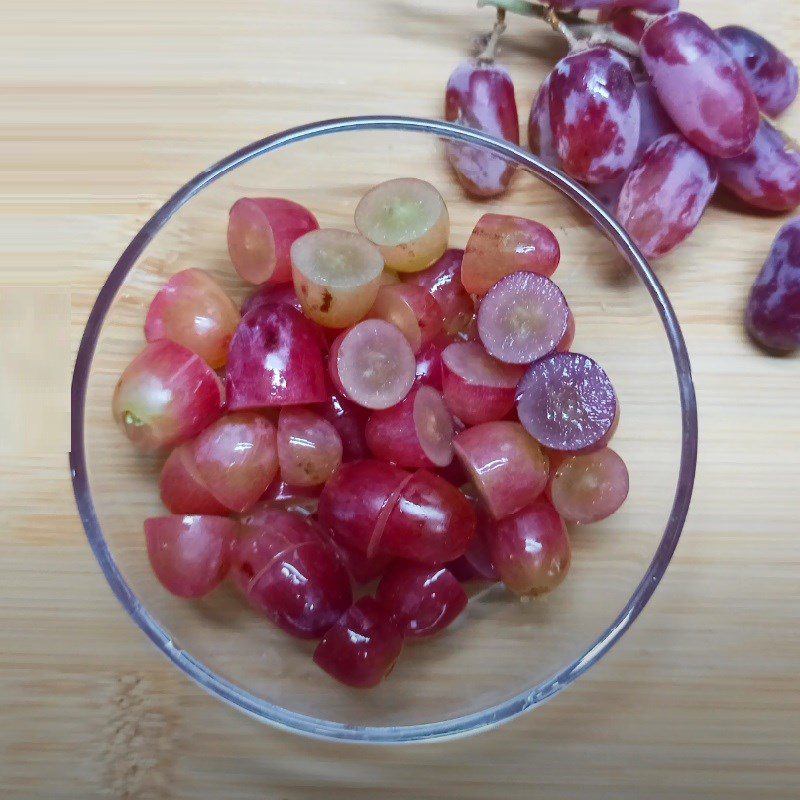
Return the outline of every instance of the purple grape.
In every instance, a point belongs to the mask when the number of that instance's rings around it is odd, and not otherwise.
[[[762,120],[756,139],[750,149],[742,155],[732,159],[719,159],[717,163],[721,184],[748,203],[758,208],[775,211],[789,211],[800,205],[800,152],[791,144],[767,120]]]
[[[744,27],[732,25],[721,28],[716,31],[728,51],[740,65],[748,79],[762,111],[771,116],[777,116],[787,109],[798,95],[798,70],[794,63],[770,42],[755,32]]]
[[[653,22],[646,30],[641,42],[641,57],[663,106],[681,131],[692,144],[710,155],[726,158],[739,156],[750,147],[755,137],[760,120],[758,104],[743,70],[728,52],[721,40],[707,24],[693,14],[676,11]]]
[[[553,167],[560,167],[560,160],[556,151],[550,120],[550,82],[552,73],[543,82],[531,109],[528,125],[528,141],[530,150],[535,154],[547,165]]]
[[[607,435],[614,425],[618,410],[618,401],[612,385],[605,371],[592,358],[576,353],[557,353],[533,363],[519,385],[518,416],[523,426],[542,445],[553,450],[575,452],[587,451],[605,443]]]
[[[746,326],[751,336],[764,348],[778,352],[791,352],[800,348],[800,219],[795,219],[781,229],[768,258],[752,289],[746,313]]]
[[[657,139],[644,154],[639,164],[629,175],[620,194],[616,216],[645,255],[650,258],[662,257],[683,242],[696,227],[717,187],[718,179],[716,167],[680,134],[674,133]]]
[[[652,14],[664,14],[676,10],[679,5],[679,0],[550,0],[548,4],[557,10],[572,10],[576,11],[591,10],[615,10],[633,8]]]
[[[632,164],[636,154],[640,131],[640,105],[629,63],[623,56],[607,47],[598,47],[568,55],[557,64],[550,78],[549,99],[550,121],[554,144],[564,170],[577,179],[590,183],[601,183],[624,173]]]

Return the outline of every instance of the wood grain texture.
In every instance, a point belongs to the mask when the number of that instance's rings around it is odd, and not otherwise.
[[[782,219],[741,213],[725,202],[713,205],[696,236],[658,268],[683,325],[693,360],[701,414],[701,451],[695,502],[674,562],[645,614],[615,649],[587,677],[547,706],[487,735],[452,743],[387,750],[319,744],[261,727],[207,696],[162,659],[123,614],[93,560],[74,508],[66,462],[64,428],[70,361],[96,292],[124,246],[155,209],[188,177],[240,146],[269,132],[315,119],[360,113],[439,114],[443,84],[472,37],[489,28],[492,15],[460,0],[376,0],[249,1],[167,0],[118,3],[34,1],[5,7],[0,43],[0,331],[6,352],[0,372],[0,765],[0,795],[5,800],[224,798],[230,800],[511,798],[621,800],[787,800],[800,796],[800,683],[798,485],[800,478],[799,360],[764,358],[749,345],[740,328],[744,298]],[[800,4],[787,0],[767,4],[685,0],[712,24],[739,23],[758,29],[800,60]],[[556,38],[529,20],[512,19],[502,55],[514,75],[523,116],[541,78],[561,50]],[[800,135],[800,110],[794,108],[782,123],[791,134]]]

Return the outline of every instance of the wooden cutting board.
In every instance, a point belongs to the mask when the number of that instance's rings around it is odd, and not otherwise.
[[[439,115],[445,78],[476,35],[490,28],[493,14],[464,0],[311,0],[107,2],[31,0],[4,8],[0,47],[0,105],[3,109],[0,192],[0,333],[0,557],[0,796],[5,800],[206,798],[210,800],[400,798],[679,800],[787,799],[800,797],[800,362],[757,354],[742,334],[741,319],[745,294],[783,219],[714,205],[693,239],[658,267],[687,334],[701,412],[700,465],[693,508],[673,564],[648,609],[616,649],[573,688],[545,707],[492,733],[452,743],[392,749],[345,747],[308,741],[253,723],[202,692],[162,659],[124,614],[99,573],[75,513],[66,463],[70,362],[95,295],[123,247],[154,210],[187,178],[249,140],[309,120],[363,113]],[[688,0],[683,4],[715,26],[735,22],[757,28],[800,61],[800,4],[792,0],[765,3]],[[502,53],[514,76],[523,114],[550,64],[562,53],[558,39],[533,20],[512,18]],[[786,131],[800,136],[800,105],[782,121]]]

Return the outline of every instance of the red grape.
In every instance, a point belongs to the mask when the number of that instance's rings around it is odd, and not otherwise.
[[[394,325],[382,320],[365,320],[340,335],[331,347],[329,366],[331,377],[335,384],[343,390],[347,397],[363,407],[375,410],[388,408],[399,402],[407,395],[415,380],[416,364],[413,353],[405,337]]]
[[[430,386],[438,391],[442,390],[443,371],[442,360],[443,351],[449,346],[451,340],[441,333],[417,354],[416,361],[416,383]]]
[[[322,487],[294,486],[286,483],[279,476],[273,480],[257,504],[240,517],[240,524],[258,526],[263,524],[263,515],[277,509],[288,511],[305,516],[314,516],[318,511],[319,497]]]
[[[342,394],[330,390],[327,400],[322,404],[316,406],[315,410],[325,419],[332,424],[339,434],[343,448],[343,460],[348,462],[368,457],[368,450],[364,434],[364,429],[368,414],[367,410],[351,401]]]
[[[267,616],[272,622],[291,635],[307,639],[320,638],[352,603],[352,593],[348,574],[335,552],[324,540],[314,524],[305,517],[276,509],[270,513],[263,512],[261,526],[245,525],[234,552],[232,575],[235,583],[250,605]]]
[[[406,283],[416,284],[430,293],[437,302],[442,312],[445,332],[451,336],[459,332],[468,324],[474,313],[474,302],[461,282],[461,268],[464,250],[450,249],[445,252],[439,260],[426,270],[408,276]]]
[[[462,62],[451,75],[447,84],[445,100],[445,117],[447,121],[484,132],[519,145],[519,125],[513,81],[507,70],[496,64],[472,60]],[[497,197],[506,190],[515,172],[513,163],[483,148],[449,141],[446,145],[447,157],[459,181],[469,195],[480,198]]]
[[[511,364],[527,364],[552,353],[565,335],[568,323],[569,308],[562,292],[550,279],[530,272],[518,272],[502,279],[486,294],[481,303],[478,314],[478,329],[481,341],[490,355],[501,361]]]
[[[187,269],[173,275],[157,294],[149,307],[145,323],[145,336],[148,342],[169,338],[201,356],[214,370],[225,365],[231,338],[241,318],[232,301],[210,275],[200,269]]]
[[[631,8],[615,8],[612,4],[598,11],[598,21],[608,23],[614,31],[625,36],[635,43],[639,43],[647,24],[645,18],[637,14],[636,10]],[[678,5],[676,0],[674,7]]]
[[[346,547],[332,537],[328,535],[327,539],[336,551],[354,582],[359,585],[364,585],[370,583],[383,575],[393,560],[390,555],[382,554],[369,556],[356,550]]]
[[[461,279],[467,293],[483,296],[502,278],[517,272],[530,272],[549,277],[556,269],[560,260],[560,249],[557,239],[549,228],[533,220],[501,214],[484,214],[477,223],[469,239],[462,262]]]
[[[139,449],[148,452],[176,445],[193,437],[221,415],[224,401],[224,388],[216,373],[196,354],[185,347],[169,340],[160,340],[150,344],[126,367],[115,388],[112,404],[114,418],[132,443]]]
[[[242,198],[235,203],[230,210],[228,230],[228,247],[231,260],[236,270],[242,278],[252,284],[270,283],[286,283],[291,281],[290,247],[296,239],[319,226],[315,217],[309,210],[290,200],[279,198]]]
[[[789,58],[770,42],[755,32],[740,26],[732,25],[717,29],[717,34],[732,57],[739,63],[748,79],[761,109],[767,114],[774,117],[786,110],[796,99],[798,92],[798,69]]]
[[[565,578],[571,562],[571,547],[564,522],[546,498],[541,498],[516,514],[497,523],[491,532],[489,540],[492,559],[505,585],[514,593],[520,596],[539,596],[556,588]]]
[[[458,559],[446,565],[452,574],[461,582],[476,581],[481,581],[494,583],[499,581],[500,577],[491,559],[487,538],[494,523],[491,517],[478,500],[473,484],[468,484],[460,489],[475,507],[477,519],[476,532],[466,552]]]
[[[800,205],[800,152],[781,135],[765,118],[760,124],[759,131],[750,149],[742,155],[731,159],[718,159],[716,163],[719,173],[720,183],[753,207],[774,211],[789,211]]]
[[[718,176],[716,167],[681,135],[676,133],[665,136],[655,141],[644,154],[639,164],[629,175],[622,189],[617,208],[617,218],[648,258],[661,258],[682,243],[693,231],[699,222],[717,186]]]
[[[588,183],[600,183],[621,174],[631,166],[635,157],[640,131],[640,105],[629,63],[623,56],[607,47],[596,47],[568,55],[557,64],[549,80],[550,118],[554,144],[564,170],[574,177]]]
[[[454,442],[455,450],[470,475],[472,483],[494,519],[501,519],[517,512],[537,498],[545,488],[549,474],[548,460],[538,443],[523,428],[519,423],[510,421],[487,422],[459,433]]]
[[[504,418],[514,406],[516,387],[524,371],[524,367],[504,363],[492,358],[478,342],[457,342],[448,346],[442,355],[444,371],[443,388],[445,402],[452,413],[468,426]]]
[[[278,472],[278,458],[275,427],[267,418],[255,412],[237,412],[226,415],[201,432],[193,444],[193,455],[198,472],[211,493],[230,510],[241,513],[254,505],[264,493]]]
[[[243,318],[231,342],[227,369],[229,409],[236,410],[323,402],[327,395],[324,363],[316,328],[302,314],[286,304],[276,304],[254,309]]]
[[[160,495],[163,503],[172,514],[195,515],[225,515],[229,513],[229,509],[217,500],[205,484],[196,467],[191,443],[186,443],[179,446],[172,451],[163,466],[160,476]]]
[[[614,450],[605,448],[590,454],[571,456],[561,462],[553,475],[550,490],[550,496],[554,507],[563,519],[569,522],[585,524],[601,521],[615,513],[626,500],[629,489],[629,476],[624,462]]]
[[[286,481],[297,486],[318,486],[324,483],[341,463],[343,451],[342,442],[338,432],[330,422],[310,410],[286,407],[281,410],[278,423],[277,448],[281,477]]]
[[[392,324],[402,332],[408,341],[412,350],[415,354],[443,330],[443,313],[436,300],[422,287],[411,284],[384,285],[379,289],[376,301],[368,313],[368,318],[381,319]]]
[[[209,594],[224,580],[230,568],[236,540],[238,525],[234,522],[221,516],[184,516],[176,515],[146,519],[144,525],[145,537],[149,561],[156,576],[163,586],[171,593],[184,598],[198,598]]]
[[[241,306],[241,315],[243,316],[255,308],[266,305],[285,303],[293,307],[301,313],[303,309],[292,284],[282,284],[278,285],[266,283],[258,286],[248,297]]]
[[[449,626],[467,606],[468,598],[463,588],[449,570],[444,567],[399,563],[388,570],[379,583],[375,598],[388,611],[391,618],[401,629],[406,638],[419,638],[429,636],[439,632]]]
[[[754,284],[750,296],[746,314],[746,326],[752,337],[764,348],[777,352],[789,352],[800,349],[800,220],[793,220],[781,229],[765,264]]]
[[[561,164],[554,141],[550,115],[550,89],[551,73],[543,82],[535,99],[530,112],[528,124],[528,140],[530,150],[537,155],[548,166],[561,168]]]
[[[361,234],[378,247],[387,267],[400,272],[416,272],[427,268],[441,257],[447,247],[450,227],[448,211],[441,195],[430,183],[416,178],[402,178],[386,181],[374,187],[362,197],[355,211],[355,224]]]
[[[356,688],[371,688],[380,683],[391,671],[402,650],[403,636],[397,625],[390,619],[388,613],[373,597],[363,597],[355,602],[325,635],[318,645],[313,656],[315,663],[341,683]]]
[[[694,15],[684,12],[676,12],[658,19],[649,25],[641,41],[641,57],[663,106],[681,131],[692,144],[709,155],[726,158],[740,155],[750,147],[757,132],[759,121],[758,103],[742,69],[725,48],[722,41],[707,24]]]
[[[617,420],[618,402],[614,389],[606,373],[597,363],[587,356],[571,352],[555,354],[532,364],[518,387],[518,415],[523,426],[539,443],[550,449],[575,453],[604,445]]]
[[[454,434],[453,421],[440,393],[430,386],[420,385],[411,391],[405,399],[391,408],[373,412],[366,425],[365,434],[367,443],[374,456],[404,468],[443,467],[451,462],[453,455],[452,443]]]

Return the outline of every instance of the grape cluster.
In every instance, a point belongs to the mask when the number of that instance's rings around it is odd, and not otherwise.
[[[757,33],[737,25],[714,30],[697,16],[678,10],[678,0],[552,0],[544,5],[519,0],[480,0],[479,5],[497,6],[499,23],[504,22],[506,10],[541,18],[566,37],[571,50],[545,78],[532,105],[528,121],[528,145],[546,164],[559,168],[586,185],[619,220],[648,259],[658,259],[670,253],[692,234],[719,186],[755,209],[786,213],[800,206],[800,149],[767,118],[781,114],[798,95],[798,70],[788,57]],[[492,46],[484,49],[479,59],[460,65],[448,83],[446,117],[518,144],[514,90],[507,72],[493,62],[497,35]],[[792,259],[777,262],[774,252],[765,270],[751,296],[746,325],[757,341],[774,350],[800,349],[800,338],[783,295],[768,288],[796,280]],[[449,157],[457,176],[470,194],[480,197],[497,196],[509,185],[513,170],[501,171],[498,157],[462,146],[458,158]],[[753,319],[768,319],[779,337],[756,334]],[[454,91],[454,86],[472,86],[472,91]],[[581,16],[583,11],[597,12],[595,16]],[[786,250],[778,240],[776,251]]]

